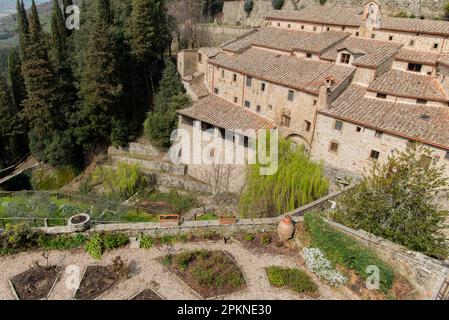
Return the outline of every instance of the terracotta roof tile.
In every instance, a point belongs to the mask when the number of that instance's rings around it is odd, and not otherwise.
[[[438,101],[449,101],[448,98],[441,87],[436,80],[429,76],[415,73],[392,69],[381,76],[372,82],[369,87],[368,90],[397,96]]]
[[[424,19],[399,18],[397,17],[382,17],[381,22],[380,29],[387,30],[402,31],[407,32],[424,33],[431,34],[449,36],[449,22],[445,21],[440,21]]]
[[[346,32],[328,31],[330,32],[316,33],[312,35],[294,47],[294,50],[321,54],[325,50],[341,41],[352,34]]]
[[[184,109],[178,110],[178,113],[194,119],[200,120],[224,129],[238,129],[242,130],[253,129],[268,129],[275,128],[275,124],[270,120],[255,113],[243,107],[234,104],[214,95],[209,95],[195,102],[194,102],[192,106]]]
[[[360,26],[361,22],[361,15],[363,11],[363,8],[345,7],[317,6],[310,6],[298,11],[276,10],[269,13],[266,17],[267,20],[285,20],[303,22],[319,23],[333,25],[356,26]]]
[[[436,65],[437,61],[438,61],[439,55],[436,53],[427,52],[414,50],[404,49],[402,49],[398,51],[399,52],[395,55],[395,59],[397,60],[410,62],[431,65]]]
[[[263,50],[252,48],[236,56],[229,55],[224,53],[218,55],[209,61],[211,64],[238,72],[261,79],[296,89],[317,94],[321,86],[324,84],[327,77],[332,76],[336,79],[337,84],[353,74],[355,68],[350,66],[336,65],[332,63],[301,58],[277,54]]]
[[[421,105],[416,105],[406,104],[364,97],[366,88],[360,86],[350,85],[340,97],[336,99],[328,110],[323,110],[320,113],[351,122],[360,124],[407,138],[419,141],[427,144],[449,149],[449,108],[445,107]]]
[[[355,65],[367,67],[377,67],[388,58],[393,56],[402,46],[400,43],[381,41],[357,37],[349,37],[338,44],[322,55],[321,58],[333,61],[335,61],[340,50],[346,49],[359,55],[354,61]]]
[[[247,49],[253,45],[254,45],[287,51],[291,51],[296,46],[300,44],[305,39],[309,37],[312,33],[276,28],[264,28],[260,29],[257,29],[243,37],[240,37],[234,41],[230,42],[221,47],[225,50],[237,53]]]

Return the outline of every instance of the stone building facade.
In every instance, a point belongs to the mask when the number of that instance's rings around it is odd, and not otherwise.
[[[449,22],[385,17],[378,2],[372,1],[361,7],[308,7],[298,11],[274,11],[266,17],[266,27],[249,31],[217,48],[203,48],[183,51],[178,54],[178,68],[188,92],[200,92],[192,95],[196,101],[186,112],[180,110],[180,123],[184,126],[194,120],[204,122],[206,127],[221,129],[236,129],[242,126],[253,129],[278,128],[282,134],[294,143],[303,145],[314,159],[322,160],[334,172],[361,174],[372,162],[385,160],[392,151],[405,149],[408,143],[419,142],[434,150],[434,160],[445,165],[449,160],[449,55]]]

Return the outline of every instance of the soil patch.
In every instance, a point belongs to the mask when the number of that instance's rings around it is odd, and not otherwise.
[[[142,291],[130,300],[163,300],[163,298],[156,293],[156,292],[149,288]]]
[[[292,254],[297,255],[298,249],[293,246],[291,241],[284,242],[280,241],[276,233],[277,232],[265,232],[267,233],[245,234],[240,234],[235,237],[247,249],[260,254],[283,254],[290,255]]]
[[[195,291],[204,298],[214,297],[233,293],[245,287],[246,283],[242,272],[226,252],[222,251],[215,251],[199,250],[197,251],[189,251],[174,255],[170,255],[160,258],[159,261],[180,278]]]
[[[47,267],[36,266],[22,273],[15,276],[10,280],[20,300],[38,300],[47,298],[57,279],[58,275],[62,268],[57,266]]]
[[[85,222],[87,219],[87,217],[82,215],[78,215],[71,219],[71,222],[75,224],[79,224]]]
[[[92,300],[96,298],[111,288],[119,282],[119,278],[111,266],[88,266],[78,289],[75,295],[75,299],[82,300]]]

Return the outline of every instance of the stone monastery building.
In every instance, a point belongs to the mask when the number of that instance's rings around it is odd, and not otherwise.
[[[230,129],[278,128],[283,135],[295,143],[304,145],[314,159],[323,160],[327,167],[343,172],[361,173],[375,161],[384,161],[393,149],[404,150],[408,143],[419,142],[433,149],[435,160],[442,164],[447,163],[449,176],[449,22],[403,18],[383,17],[378,3],[373,1],[360,8],[318,6],[296,11],[274,11],[266,17],[265,27],[252,30],[240,37],[217,48],[203,48],[183,51],[178,54],[178,67],[187,91],[195,101],[191,107],[180,110],[180,127],[189,128],[200,121],[203,128]]]

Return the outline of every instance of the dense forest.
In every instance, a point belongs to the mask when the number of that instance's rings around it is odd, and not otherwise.
[[[57,0],[53,0],[50,32],[44,32],[34,1],[28,14],[22,2],[17,0],[17,15],[19,35],[19,47],[9,50],[7,59],[2,58],[2,63],[7,63],[6,77],[0,76],[0,167],[6,167],[30,152],[41,161],[54,166],[69,166],[81,169],[95,155],[110,145],[124,145],[141,133],[146,113],[151,110],[153,93],[159,81],[164,64],[164,53],[172,41],[168,15],[164,0],[87,0],[82,2],[80,30],[70,30],[65,27],[66,17]],[[63,0],[64,7],[71,5],[73,0]]]

